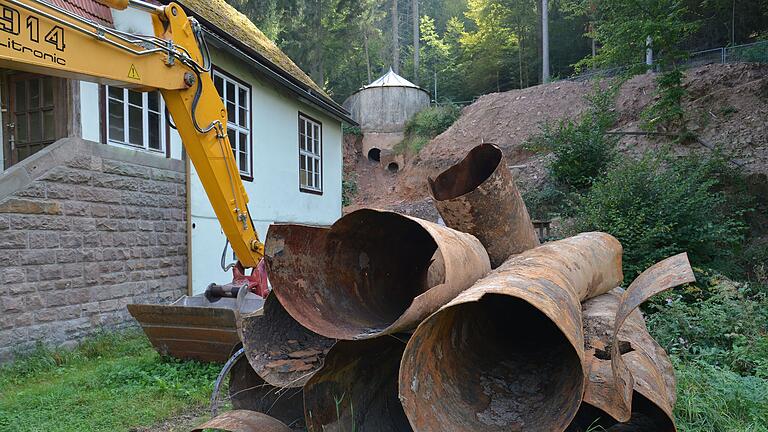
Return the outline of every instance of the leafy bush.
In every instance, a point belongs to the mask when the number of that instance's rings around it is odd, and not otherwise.
[[[549,166],[550,175],[558,183],[564,186],[581,190],[589,188],[592,184],[606,169],[615,156],[615,149],[619,138],[606,134],[607,130],[615,124],[616,116],[614,105],[616,89],[612,88],[604,92],[597,84],[591,93],[586,98],[589,104],[589,110],[577,121],[568,119],[555,123],[545,123],[540,126],[540,132],[529,139],[526,148],[535,151],[551,152],[554,156]]]
[[[417,136],[406,136],[405,139],[394,146],[393,151],[398,154],[418,154],[422,148],[428,144],[430,139],[426,137],[415,135]]]
[[[407,136],[414,136],[425,137],[431,139],[448,129],[460,116],[461,110],[457,105],[449,104],[447,105],[435,106],[427,108],[421,111],[408,121],[405,128],[405,132]]]
[[[358,137],[363,135],[360,126],[351,126],[345,123],[344,123],[342,127],[343,133],[345,135],[353,135],[358,136]]]
[[[639,160],[622,159],[593,185],[592,189],[582,197],[575,212],[574,229],[578,232],[597,230],[607,232],[618,238],[624,247],[624,265],[625,277],[630,279],[652,264],[676,253],[687,252],[695,265],[727,269],[745,238],[746,226],[739,218],[744,211],[730,208],[724,193],[718,188],[722,187],[720,176],[724,171],[722,158],[703,159],[693,156],[680,159],[648,153]]]
[[[675,409],[678,427],[681,432],[730,432],[734,431],[755,432],[768,432],[768,381],[755,377],[743,377],[730,371],[698,361],[684,362],[673,357],[678,383],[678,398]]]
[[[669,352],[682,360],[704,362],[711,365],[728,369],[743,375],[752,375],[768,379],[768,295],[766,288],[759,285],[733,282],[718,274],[697,271],[697,282],[665,295],[662,302],[654,301],[648,306],[648,326],[657,341]]]
[[[342,205],[346,206],[352,203],[352,198],[356,195],[358,190],[358,186],[356,180],[353,176],[345,176],[345,177],[342,181]]]
[[[686,91],[682,84],[684,76],[680,69],[675,69],[660,74],[656,79],[658,87],[655,101],[644,110],[641,114],[644,130],[653,131],[660,128],[667,130],[671,130],[684,132],[685,120],[685,112],[682,105],[682,100],[686,93]]]

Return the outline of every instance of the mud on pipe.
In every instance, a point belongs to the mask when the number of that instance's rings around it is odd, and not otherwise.
[[[413,329],[419,322],[467,288],[490,270],[488,256],[481,243],[475,237],[433,223],[387,211],[364,209],[346,215],[329,228],[295,225],[275,224],[270,227],[265,244],[270,278],[274,292],[290,315],[305,327],[325,337],[346,340],[366,339]]]
[[[282,388],[291,388],[302,387],[317,369],[321,367],[326,354],[335,341],[319,335],[304,327],[290,316],[275,295],[270,295],[266,298],[263,308],[263,314],[242,316],[240,332],[247,359],[255,372],[270,385]]]
[[[497,268],[510,256],[538,246],[539,240],[530,219],[529,213],[506,163],[501,149],[495,145],[486,143],[474,147],[463,160],[429,181],[430,191],[437,209],[447,226],[476,236],[488,251],[492,267]]]
[[[406,346],[400,368],[399,393],[406,415],[415,431],[564,431],[578,411],[585,383],[584,347],[580,301],[606,292],[621,283],[621,246],[615,238],[605,233],[586,233],[571,238],[546,244],[513,257],[424,321],[417,329]]]

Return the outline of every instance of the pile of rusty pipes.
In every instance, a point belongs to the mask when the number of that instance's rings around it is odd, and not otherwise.
[[[395,213],[366,209],[350,213],[329,228],[294,225],[272,225],[265,245],[273,292],[263,315],[243,322],[243,335],[248,360],[260,377],[275,389],[303,389],[305,426],[311,431],[584,431],[599,424],[608,431],[676,431],[672,410],[675,400],[675,375],[665,351],[650,337],[637,307],[652,295],[694,279],[685,253],[655,264],[622,291],[621,244],[607,233],[586,233],[540,246],[524,204],[498,147],[485,143],[473,149],[464,160],[428,182],[437,208],[449,228]],[[263,341],[278,345],[300,330],[313,345],[326,347],[321,363],[277,374],[264,368]],[[270,314],[279,318],[272,325],[262,323]]]

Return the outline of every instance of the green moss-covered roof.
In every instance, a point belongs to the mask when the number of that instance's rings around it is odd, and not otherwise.
[[[256,25],[245,16],[223,0],[181,0],[178,2],[199,18],[215,26],[233,39],[245,45],[283,71],[311,89],[330,100],[327,94],[283,52],[268,38],[258,29]]]

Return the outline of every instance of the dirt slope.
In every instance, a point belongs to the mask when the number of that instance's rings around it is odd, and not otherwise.
[[[546,156],[530,154],[521,147],[530,135],[538,131],[538,125],[547,120],[578,117],[587,107],[584,97],[592,90],[593,83],[558,82],[524,89],[486,95],[464,109],[458,121],[444,133],[434,139],[396,175],[383,174],[384,170],[366,160],[358,153],[348,159],[348,167],[357,174],[358,193],[349,209],[367,206],[392,209],[434,220],[438,217],[432,207],[426,187],[426,176],[437,174],[462,158],[470,148],[482,142],[496,143],[503,149],[522,189],[534,187],[546,176]],[[709,145],[722,147],[733,154],[736,162],[752,173],[768,173],[768,65],[744,64],[710,65],[688,71],[684,80],[688,93],[684,103],[688,117],[688,127]],[[634,77],[623,85],[616,100],[619,117],[618,131],[639,131],[639,115],[652,99],[655,91],[654,74]],[[658,147],[668,141],[658,137],[626,136],[621,139],[620,150],[635,153]],[[679,153],[710,151],[698,143],[674,148]]]

